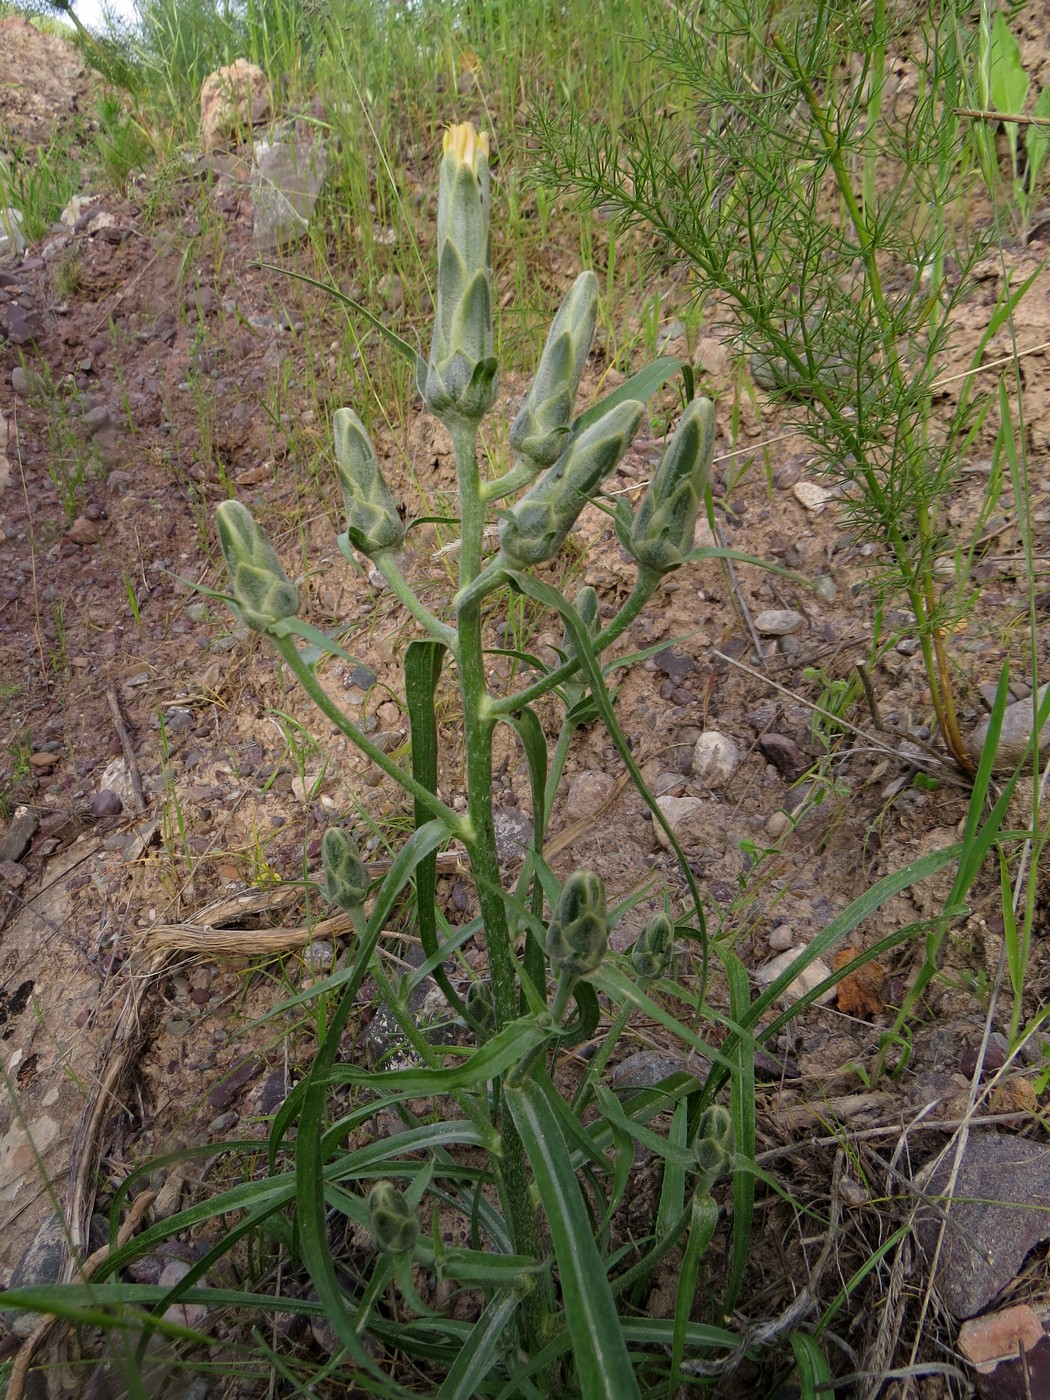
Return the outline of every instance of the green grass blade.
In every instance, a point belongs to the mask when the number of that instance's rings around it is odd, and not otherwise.
[[[418,383],[425,382],[427,371],[427,363],[414,347],[397,335],[382,320],[331,283],[324,283],[302,272],[266,263],[259,262],[253,265],[265,270],[300,281],[319,289],[349,308],[365,320],[384,337],[389,344],[413,366]]]
[[[731,1075],[731,1108],[736,1154],[749,1162],[755,1159],[756,1141],[754,1039],[742,1035],[734,1038],[733,1048],[736,1064]],[[723,1307],[725,1315],[731,1315],[736,1305],[748,1262],[754,1207],[755,1178],[750,1171],[735,1170],[733,1174],[733,1231],[729,1274]],[[731,951],[719,949],[729,984],[731,1017],[739,1025],[743,1025],[750,1009],[750,995],[747,975],[742,963]]]
[[[818,1400],[826,1394],[833,1381],[829,1365],[819,1345],[810,1334],[801,1332],[793,1332],[790,1339],[799,1373],[801,1400]]]
[[[557,1118],[552,1112],[543,1089],[533,1081],[505,1090],[506,1103],[526,1151],[545,1212],[558,1266],[567,1323],[572,1340],[581,1400],[629,1400],[640,1395],[621,1328],[616,1305],[609,1288],[605,1266],[594,1239],[593,1228]]]
[[[644,402],[685,366],[684,362],[672,356],[661,356],[627,380],[576,418],[572,426],[573,435],[580,433],[618,404],[632,399]]]
[[[691,1218],[687,1242],[683,1254],[676,1296],[671,1364],[667,1394],[668,1400],[672,1400],[679,1383],[679,1372],[684,1354],[687,1330],[697,1291],[700,1266],[713,1237],[718,1218],[717,1206],[711,1196],[696,1196],[691,1204]]]
[[[478,1394],[481,1383],[489,1378],[493,1370],[499,1365],[506,1347],[504,1336],[513,1315],[520,1303],[520,1297],[514,1293],[496,1294],[488,1304],[473,1328],[437,1393],[437,1400],[470,1400]]]

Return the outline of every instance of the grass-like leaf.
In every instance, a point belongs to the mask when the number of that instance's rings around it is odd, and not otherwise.
[[[525,1149],[548,1223],[559,1271],[567,1327],[571,1337],[581,1400],[627,1400],[640,1394],[623,1336],[616,1305],[609,1288],[605,1266],[594,1240],[593,1227],[560,1127],[541,1087],[531,1080],[522,1085],[505,1089],[506,1102]]]

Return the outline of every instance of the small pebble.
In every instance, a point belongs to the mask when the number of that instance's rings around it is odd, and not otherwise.
[[[610,774],[595,770],[588,770],[577,775],[571,782],[565,803],[566,815],[573,820],[594,816],[603,805],[611,797],[615,787],[615,780]]]
[[[807,509],[814,513],[821,513],[832,498],[832,493],[826,488],[816,483],[802,480],[796,482],[792,489],[797,500]]]
[[[692,758],[692,772],[697,779],[714,789],[725,787],[736,773],[740,763],[740,751],[734,742],[724,734],[711,730],[701,735],[694,748]]]
[[[805,623],[804,615],[794,610],[784,609],[768,609],[759,613],[754,620],[756,629],[760,634],[770,636],[784,636],[798,631]]]
[[[780,953],[793,949],[796,943],[796,937],[794,929],[790,925],[782,924],[773,930],[768,937],[768,942],[771,952]]]
[[[92,815],[97,818],[107,817],[119,815],[124,807],[119,794],[109,789],[104,788],[92,794],[88,799],[88,808]]]
[[[813,591],[822,602],[831,603],[837,598],[838,589],[831,575],[822,575],[813,580]]]

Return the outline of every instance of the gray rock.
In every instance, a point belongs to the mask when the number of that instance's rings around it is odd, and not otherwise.
[[[43,332],[43,319],[40,312],[33,308],[27,308],[14,303],[6,306],[0,319],[0,331],[12,344],[25,345],[33,343]]]
[[[611,1074],[612,1085],[617,1090],[635,1090],[655,1087],[672,1075],[679,1073],[691,1074],[699,1085],[701,1075],[706,1076],[710,1068],[710,1063],[701,1060],[699,1056],[694,1056],[688,1064],[683,1060],[654,1051],[644,1050],[631,1055],[616,1065]]]
[[[534,828],[531,818],[517,807],[500,807],[495,810],[494,817],[496,847],[500,863],[522,859],[533,838]]]
[[[111,411],[109,405],[102,403],[91,408],[83,415],[82,422],[87,432],[93,436],[111,425],[112,421]]]
[[[55,1216],[49,1216],[43,1221],[13,1270],[8,1287],[11,1291],[61,1282],[65,1265],[69,1255],[65,1223]],[[5,1311],[0,1316],[16,1335],[24,1337],[34,1330],[40,1319],[37,1313]]]
[[[724,851],[726,838],[726,822],[724,806],[718,801],[687,796],[679,797],[668,795],[658,797],[657,802],[676,838],[684,846],[701,846],[707,849]],[[658,841],[666,849],[670,849],[670,844],[662,827],[654,820],[654,827]]]
[[[770,636],[784,636],[798,631],[805,623],[805,617],[796,611],[787,609],[767,609],[758,614],[754,620],[756,629],[760,634]]]
[[[831,603],[837,598],[838,589],[831,575],[819,575],[813,582],[813,590],[817,597],[825,603]]]
[[[968,1318],[988,1305],[1015,1277],[1027,1254],[1050,1236],[1050,1219],[1045,1206],[1050,1196],[1050,1149],[1034,1140],[992,1131],[970,1133],[954,1186],[935,1281],[939,1297],[956,1319]],[[943,1205],[954,1156],[950,1150],[931,1173],[922,1175],[917,1182],[925,1197],[943,1206],[941,1212],[919,1205],[915,1228],[918,1242],[927,1260],[932,1260],[944,1218]]]
[[[0,839],[0,861],[18,862],[28,849],[39,824],[37,815],[27,807],[21,806],[16,809],[9,828]]]
[[[778,953],[790,951],[795,947],[796,941],[795,931],[790,925],[781,924],[768,935],[768,943],[771,951]]]
[[[1033,707],[1031,698],[1007,704],[1004,712],[1002,726],[993,767],[996,772],[1011,771],[1022,760],[1032,732]],[[985,720],[974,732],[969,741],[969,749],[976,760],[980,761],[988,735],[990,720]],[[1042,727],[1039,736],[1039,753],[1044,758],[1050,750],[1050,719]],[[1041,707],[1050,682],[1039,687],[1037,704]]]
[[[261,251],[283,247],[298,241],[306,235],[311,214],[324,182],[327,163],[326,145],[316,137],[289,135],[255,142],[256,165],[252,177],[253,233],[255,247]]]

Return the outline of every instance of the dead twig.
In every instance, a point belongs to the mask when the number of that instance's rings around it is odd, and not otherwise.
[[[135,805],[138,812],[144,812],[146,808],[142,785],[141,776],[130,735],[123,717],[115,685],[111,683],[106,687],[106,697],[129,773]]]

